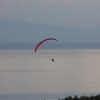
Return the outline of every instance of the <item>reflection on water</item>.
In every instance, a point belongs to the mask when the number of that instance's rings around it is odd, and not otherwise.
[[[100,50],[98,49],[69,49],[67,50],[40,50],[36,53],[33,52],[33,50],[0,50],[0,94],[21,94],[19,93],[26,94],[59,94],[78,93],[100,93]],[[52,62],[51,60],[53,56],[55,60],[55,62]]]

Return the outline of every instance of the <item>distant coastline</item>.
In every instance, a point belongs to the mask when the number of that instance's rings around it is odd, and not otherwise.
[[[60,44],[52,43],[46,43],[39,47],[41,49],[100,49],[100,44],[98,43],[58,43]],[[6,50],[21,49],[34,49],[37,43],[19,43],[21,44],[17,43],[12,43],[14,44],[10,43],[12,44],[8,43],[10,44],[5,43],[7,44],[0,43],[0,50]]]
[[[97,95],[100,99],[100,94],[98,93],[78,93],[74,94],[76,93],[61,94],[26,94],[22,93],[24,94],[0,94],[0,99],[8,99],[6,100],[11,99],[16,100],[17,99],[24,100],[22,99],[29,100],[27,99],[32,99],[36,100],[37,99],[41,100],[46,99],[44,100],[48,99],[52,99],[56,100],[54,99],[59,100],[70,100],[66,98],[70,97],[74,98],[76,95],[78,98],[85,97],[92,97],[90,96],[95,97],[97,97]],[[74,100],[73,98],[72,100]]]

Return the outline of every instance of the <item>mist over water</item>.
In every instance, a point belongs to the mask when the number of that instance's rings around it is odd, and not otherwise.
[[[45,49],[39,49],[36,54],[33,49],[27,50],[23,49],[25,50],[0,50],[0,99],[26,99],[53,99],[64,98],[68,95],[78,95],[80,96],[84,94],[84,95],[99,94],[100,92],[100,65],[100,49],[49,49],[51,50]],[[55,60],[55,62],[50,61],[53,57]]]
[[[100,44],[98,43],[93,42],[95,43],[86,43],[88,42],[84,43],[68,43],[70,42],[66,43],[59,43],[59,40],[58,43],[53,42],[49,41],[51,42],[46,41],[48,42],[41,44],[43,45],[38,48],[41,49],[100,49]],[[37,44],[38,43],[10,43],[6,44],[8,43],[4,44],[1,43],[0,46],[0,50],[10,50],[14,49],[12,50],[21,49],[34,49]]]

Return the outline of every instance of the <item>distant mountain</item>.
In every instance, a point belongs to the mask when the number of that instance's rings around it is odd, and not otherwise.
[[[39,41],[45,38],[52,37],[57,38],[59,42],[66,42],[64,43],[68,42],[72,43],[77,42],[75,43],[79,42],[83,42],[81,43],[88,42],[92,42],[90,43],[99,42],[100,44],[100,29],[99,31],[89,30],[73,29],[67,29],[56,26],[49,25],[43,24],[39,24],[26,22],[20,21],[0,21],[0,41],[1,45],[3,43],[34,43]]]

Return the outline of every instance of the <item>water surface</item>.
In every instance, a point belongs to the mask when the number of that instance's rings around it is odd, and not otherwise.
[[[41,49],[43,50],[38,50],[37,54],[36,52],[35,54],[33,50],[0,50],[0,94],[1,99],[6,98],[21,99],[19,98],[28,99],[28,98],[35,99],[53,99],[64,98],[68,95],[81,95],[85,94],[89,95],[94,94],[99,94],[100,92],[100,49],[63,49],[49,50],[45,50]],[[53,57],[55,60],[55,62],[50,61]]]

